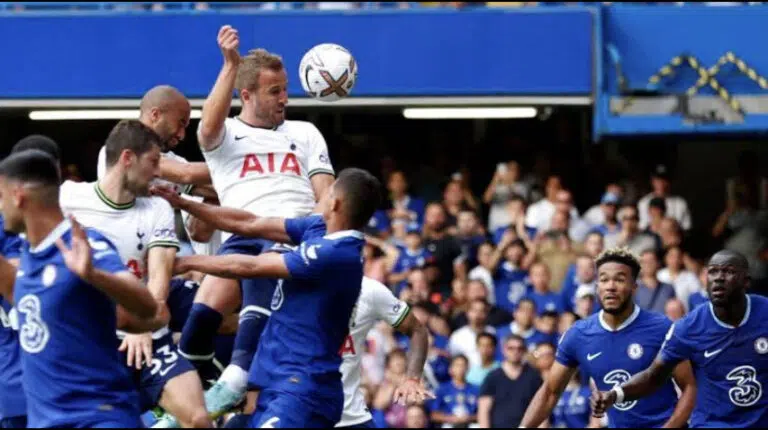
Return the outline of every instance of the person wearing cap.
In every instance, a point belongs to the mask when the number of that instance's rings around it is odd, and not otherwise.
[[[605,222],[602,204],[602,198],[601,202],[591,207],[584,213],[583,218],[588,223],[593,226],[597,226],[601,225]],[[617,182],[611,182],[606,185],[603,196],[609,193],[619,197],[619,206],[624,199],[624,188]]]
[[[664,199],[666,204],[666,216],[673,218],[679,222],[683,230],[687,231],[691,229],[691,217],[688,204],[685,199],[680,196],[673,195],[671,191],[670,172],[668,167],[664,165],[657,165],[651,176],[651,180],[652,192],[643,197],[638,204],[638,208],[640,219],[640,228],[643,230],[647,229],[650,223],[649,209],[651,200],[655,197],[659,197]]]

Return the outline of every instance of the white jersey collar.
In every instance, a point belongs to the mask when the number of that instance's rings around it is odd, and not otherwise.
[[[71,226],[70,220],[66,218],[58,225],[53,229],[49,235],[45,238],[34,248],[30,249],[30,252],[34,254],[44,251],[54,244],[56,240],[62,237],[66,232],[70,230]]]
[[[328,234],[323,239],[332,240],[336,240],[345,238],[349,237],[353,237],[358,239],[363,240],[364,236],[363,233],[357,230],[345,230],[341,231],[338,231],[334,233]]]
[[[750,317],[751,311],[751,298],[748,294],[746,297],[747,303],[746,311],[744,316],[742,320],[737,327],[732,326],[720,320],[716,315],[714,311],[713,306],[711,300],[709,303],[709,309],[712,316],[715,322],[720,326],[727,329],[735,329],[744,326],[748,321]]]
[[[598,315],[598,319],[600,324],[606,331],[613,332],[618,332],[626,328],[630,325],[636,320],[639,315],[640,311],[640,307],[635,304],[633,312],[627,320],[614,330],[604,321],[604,312],[605,311],[601,310]]]

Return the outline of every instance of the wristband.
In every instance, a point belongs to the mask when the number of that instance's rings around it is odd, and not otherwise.
[[[616,399],[615,403],[618,404],[623,403],[625,398],[625,394],[623,389],[619,386],[615,386],[611,391],[615,393],[616,395]]]

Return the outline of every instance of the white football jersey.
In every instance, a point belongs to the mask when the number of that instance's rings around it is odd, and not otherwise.
[[[201,255],[215,255],[219,248],[222,242],[222,231],[216,230],[208,243],[193,241],[190,237],[190,243],[195,253]],[[186,184],[178,184],[162,179],[158,178],[152,181],[155,184],[171,187],[183,197],[200,202],[204,199],[193,196],[189,196],[183,193],[189,192],[191,186]],[[106,174],[106,159],[105,146],[102,146],[98,156],[97,173],[98,180]],[[163,157],[183,163],[188,163],[188,160],[170,151],[161,154]],[[189,213],[184,211],[180,211],[187,236],[189,236],[189,231],[187,228],[187,223],[190,217]]]
[[[65,181],[60,190],[60,204],[65,215],[73,215],[81,225],[98,230],[115,245],[123,262],[133,274],[146,283],[147,279],[147,259],[149,249],[159,246],[180,248],[175,231],[174,213],[169,203],[158,197],[138,197],[133,203],[119,205],[109,200],[99,188],[96,182],[92,183]],[[155,333],[155,339],[163,334],[164,329]]]
[[[363,395],[359,388],[361,383],[362,356],[365,350],[366,339],[371,329],[380,321],[384,321],[396,328],[404,321],[410,310],[409,306],[404,302],[396,298],[386,286],[375,280],[367,277],[363,277],[361,292],[354,311],[350,333],[340,351],[343,359],[341,369],[345,400],[342,419],[335,427],[347,427],[364,423],[372,419]]]
[[[203,153],[208,165],[214,186],[222,206],[247,210],[256,215],[289,218],[309,215],[317,204],[310,178],[317,173],[335,174],[328,155],[326,142],[317,128],[312,123],[301,121],[286,121],[275,129],[266,129],[249,126],[237,118],[229,118],[225,121],[221,144],[215,149]]]

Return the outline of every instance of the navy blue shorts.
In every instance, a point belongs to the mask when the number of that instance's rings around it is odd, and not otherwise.
[[[277,282],[273,280],[259,279],[246,279],[240,281],[242,293],[242,311],[250,309],[262,313],[269,314],[272,300]],[[222,244],[217,255],[242,254],[255,256],[265,252],[286,252],[291,251],[292,247],[272,241],[263,239],[248,238],[236,235],[232,235],[229,239]]]
[[[267,389],[260,393],[256,410],[251,420],[251,428],[333,428],[340,420],[343,407],[343,394],[340,398],[337,407],[331,404],[319,411],[318,406],[313,402],[292,393],[274,391]],[[330,414],[328,408],[334,409]]]
[[[178,353],[171,332],[160,339],[153,341],[153,360],[150,366],[145,366],[140,370],[133,369],[134,379],[137,380],[141,411],[149,410],[157,406],[166,384],[172,379],[189,371],[195,371],[194,367],[183,357]],[[126,357],[125,353],[121,353],[121,358],[125,363]]]
[[[11,417],[0,419],[0,428],[5,429],[23,429],[27,428],[27,416],[18,416],[16,417]]]
[[[180,278],[173,278],[170,283],[168,299],[167,300],[167,306],[171,315],[169,327],[172,332],[182,332],[191,310],[196,293],[200,286],[196,281],[190,281]]]

